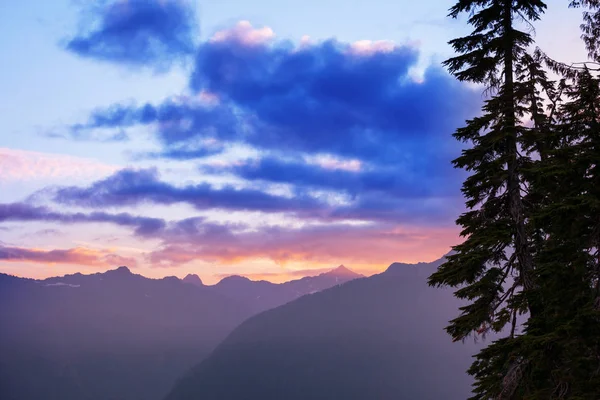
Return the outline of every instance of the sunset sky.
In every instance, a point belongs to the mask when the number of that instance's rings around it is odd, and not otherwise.
[[[433,261],[449,251],[460,239],[453,220],[464,210],[460,187],[466,173],[452,169],[450,162],[462,149],[450,134],[466,119],[478,114],[482,91],[457,83],[439,64],[452,53],[447,41],[469,31],[464,20],[451,21],[445,17],[454,0],[411,1],[407,0],[211,0],[207,1],[147,0],[97,1],[51,0],[1,2],[0,147],[0,272],[38,278],[77,272],[92,273],[127,265],[135,272],[150,277],[197,273],[209,284],[230,273],[281,281],[323,271],[341,264],[365,274],[381,271],[393,262]],[[585,54],[579,42],[580,11],[567,9],[565,0],[548,1],[548,14],[536,28],[537,43],[553,57],[567,61],[582,60]]]

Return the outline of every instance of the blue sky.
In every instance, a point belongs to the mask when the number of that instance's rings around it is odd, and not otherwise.
[[[450,136],[464,119],[476,114],[482,97],[477,89],[458,84],[438,66],[452,52],[446,41],[469,31],[462,20],[452,21],[445,17],[453,1],[305,1],[227,0],[201,2],[169,0],[85,2],[81,1],[31,1],[1,3],[0,50],[5,61],[0,76],[0,272],[39,277],[82,270],[93,272],[126,263],[148,276],[183,275],[192,271],[208,279],[233,272],[252,276],[280,273],[282,280],[293,271],[316,269],[344,263],[364,273],[375,272],[396,261],[428,261],[439,257],[459,240],[453,222],[463,208],[459,190],[463,174],[448,165],[460,149]],[[578,38],[579,10],[568,10],[562,1],[548,1],[549,13],[536,28],[537,43],[552,56],[566,61],[585,58]]]

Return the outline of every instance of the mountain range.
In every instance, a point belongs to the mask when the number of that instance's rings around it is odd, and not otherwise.
[[[175,277],[151,279],[133,273],[125,266],[102,273],[86,275],[80,273],[41,280],[26,279],[0,274],[0,398],[4,400],[105,400],[109,399],[138,400],[158,400],[166,396],[176,380],[199,361],[203,359],[237,326],[247,318],[261,311],[282,305],[303,295],[328,288],[360,276],[344,268],[282,284],[250,280],[239,276],[229,277],[212,286],[204,285],[199,277],[191,275],[181,280]]]
[[[444,330],[449,320],[456,316],[462,303],[454,297],[451,290],[430,288],[425,280],[444,260],[431,263],[409,264],[392,264],[384,273],[367,278],[355,280],[299,299],[250,318],[233,331],[214,352],[179,380],[166,400],[202,400],[339,399],[352,400],[379,399],[459,400],[470,397],[471,378],[465,373],[472,361],[471,357],[482,344],[471,341],[454,343]]]
[[[289,302],[305,295],[314,293],[346,282],[355,279],[364,277],[358,274],[341,265],[335,269],[321,274],[317,276],[311,276],[278,284],[263,280],[259,281],[252,281],[246,277],[236,276],[230,276],[223,279],[213,286],[214,290],[230,298],[235,299],[250,307],[252,311],[256,313],[270,309]]]

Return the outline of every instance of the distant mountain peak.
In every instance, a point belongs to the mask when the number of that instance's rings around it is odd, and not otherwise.
[[[433,273],[444,261],[445,263],[446,256],[444,256],[437,260],[430,262],[407,263],[397,262],[390,265],[382,274],[406,277],[427,277]]]
[[[113,270],[109,270],[104,273],[105,274],[100,274],[100,276],[105,275],[103,276],[110,277],[129,277],[134,276],[134,275],[127,266],[121,266]]]
[[[325,273],[325,275],[327,275],[339,277],[351,277],[354,278],[363,276],[351,270],[343,265],[341,265],[336,268],[332,270]]]
[[[132,273],[128,267],[126,266],[121,266],[114,270],[115,273],[124,274],[126,274],[131,275]]]
[[[244,276],[236,275],[232,275],[225,277],[218,283],[229,282],[252,282],[250,279]]]
[[[193,284],[197,286],[203,286],[203,283],[200,277],[196,274],[187,274],[182,280],[183,282]]]

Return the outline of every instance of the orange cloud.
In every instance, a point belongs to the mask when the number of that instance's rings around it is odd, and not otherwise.
[[[451,246],[459,242],[458,228],[434,228],[418,227],[402,228],[362,227],[338,225],[334,227],[329,226],[298,229],[283,229],[277,228],[237,234],[234,240],[229,235],[222,238],[203,237],[197,241],[175,242],[169,243],[162,248],[147,255],[151,265],[161,267],[173,267],[199,260],[220,264],[233,264],[248,260],[267,259],[281,265],[292,263],[347,265],[362,265],[374,270],[395,262],[408,262],[433,261],[449,251]]]

